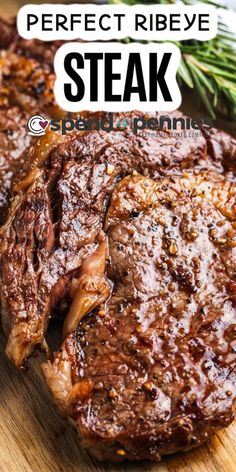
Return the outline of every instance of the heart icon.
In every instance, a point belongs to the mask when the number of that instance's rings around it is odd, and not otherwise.
[[[40,124],[41,128],[45,130],[49,123],[49,121],[47,120],[43,120],[45,121],[39,121],[39,126]]]

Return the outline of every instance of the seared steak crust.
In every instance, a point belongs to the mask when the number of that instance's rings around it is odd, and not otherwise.
[[[93,251],[97,236],[102,229],[110,195],[118,181],[135,170],[140,173],[158,179],[166,175],[180,174],[187,169],[194,168],[198,170],[215,167],[218,172],[222,171],[222,162],[210,157],[207,153],[207,141],[200,132],[196,139],[190,137],[180,140],[178,134],[166,132],[149,134],[140,132],[136,135],[128,128],[122,129],[118,128],[110,132],[96,131],[76,132],[65,137],[51,131],[31,149],[31,158],[25,177],[15,188],[16,195],[9,213],[6,225],[2,228],[1,263],[2,298],[2,315],[4,330],[8,337],[7,352],[17,365],[21,365],[37,345],[42,343],[48,319],[56,303],[68,290],[71,278],[75,276],[84,257]],[[138,111],[127,114],[117,114],[116,119],[124,118],[128,119],[138,115]]]
[[[7,21],[0,18],[0,150],[0,224],[3,222],[8,204],[13,176],[22,169],[24,161],[28,156],[23,154],[33,140],[27,133],[27,123],[30,115],[42,113],[43,115],[48,114],[51,116],[60,116],[60,110],[55,104],[53,92],[54,74],[52,69],[53,65],[53,58],[58,44],[54,43],[50,46],[43,43],[33,43],[21,40],[18,36],[15,27],[15,20]],[[47,51],[47,61],[44,57],[43,51]]]
[[[107,274],[113,288],[112,296],[108,301],[82,320],[75,331],[67,336],[61,349],[55,356],[53,364],[48,363],[43,366],[45,375],[55,401],[61,412],[69,417],[77,427],[84,446],[99,459],[119,461],[126,459],[135,460],[149,459],[158,460],[163,455],[197,446],[219,429],[229,424],[234,418],[234,401],[236,393],[235,350],[236,343],[235,318],[236,209],[236,185],[211,172],[200,173],[188,172],[183,176],[166,178],[157,182],[137,175],[125,178],[114,189],[104,228],[108,239],[109,255]]]
[[[14,43],[17,37],[16,22],[15,18],[14,18],[7,20],[3,18],[0,18],[0,49],[6,49]]]
[[[50,44],[20,39],[15,31],[15,22],[0,20],[1,75],[0,80],[0,223],[4,220],[13,177],[20,168],[22,172],[15,181],[11,207],[0,235],[0,265],[2,321],[7,340],[6,353],[20,367],[37,347],[47,349],[44,338],[49,318],[58,302],[65,298],[72,302],[64,326],[64,343],[52,362],[44,363],[43,370],[55,402],[62,413],[75,423],[84,446],[97,458],[116,461],[149,459],[158,461],[162,455],[197,446],[217,430],[229,424],[234,419],[235,384],[236,218],[236,193],[235,172],[236,142],[227,134],[213,130],[208,133],[203,129],[195,139],[166,131],[134,134],[128,128],[122,129],[118,126],[113,132],[76,132],[67,137],[50,132],[31,146],[33,140],[27,135],[26,125],[29,114],[45,112],[50,116],[60,116],[60,111],[54,102],[52,61],[59,42]],[[116,115],[117,120],[130,119],[139,112]]]
[[[68,287],[68,280],[79,267],[84,256],[92,249],[97,236],[102,227],[109,197],[115,185],[121,178],[135,170],[157,178],[172,171],[181,172],[181,168],[192,167],[198,162],[206,163],[206,140],[200,135],[195,141],[191,138],[179,141],[168,133],[164,133],[164,137],[157,134],[151,136],[143,134],[134,135],[129,129],[122,130],[118,129],[110,133],[93,131],[77,133],[64,137],[51,132],[39,140],[32,151],[31,162],[25,178],[15,189],[16,197],[9,212],[7,224],[2,228],[1,267],[2,289],[2,315],[4,330],[8,337],[7,352],[17,365],[21,365],[37,344],[42,343],[47,319],[56,302]]]
[[[0,155],[0,223],[4,220],[9,203],[11,182],[13,177],[23,165],[24,160],[23,157],[24,150],[31,144],[31,137],[27,135],[26,123],[28,118],[25,112],[21,110],[16,106],[8,108],[0,108],[0,144],[1,148]]]

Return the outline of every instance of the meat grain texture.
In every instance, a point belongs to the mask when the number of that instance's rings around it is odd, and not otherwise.
[[[236,243],[234,158],[236,151],[235,140],[220,132],[202,133],[196,138],[179,139],[177,133],[134,133],[128,128],[118,128],[111,132],[93,131],[76,132],[66,136],[49,132],[31,148],[29,164],[22,179],[14,188],[15,195],[6,222],[1,231],[1,272],[3,328],[7,337],[6,354],[20,367],[39,345],[43,350],[48,321],[58,303],[66,297],[70,305],[64,325],[64,340],[60,351],[54,355],[54,360],[43,364],[44,373],[55,402],[62,413],[75,423],[83,444],[95,457],[114,461],[151,459],[156,461],[163,455],[197,446],[219,429],[229,424],[234,419],[235,377],[235,247]],[[130,119],[139,112],[115,116]]]
[[[93,130],[68,134],[47,132],[44,137],[34,141],[27,133],[26,126],[28,115],[45,111],[49,117],[60,114],[53,97],[53,83],[52,60],[59,43],[47,44],[19,39],[13,23],[0,20],[1,37],[0,138],[1,147],[0,166],[0,220],[5,220],[12,180],[18,172],[12,191],[12,199],[8,215],[0,233],[1,322],[7,339],[6,353],[20,368],[37,349],[48,350],[45,338],[48,322],[56,308],[66,301],[68,312],[64,322],[62,347],[50,361],[43,363],[44,375],[59,411],[75,424],[83,445],[97,458],[114,461],[150,459],[159,460],[163,455],[195,447],[233,420],[236,389],[235,376],[236,324],[235,302],[236,284],[236,187],[235,174],[236,142],[228,135],[217,130],[199,132],[198,136],[181,138],[178,133],[169,131],[134,134],[130,128],[121,129],[118,125],[111,133]],[[139,112],[115,115],[117,122],[139,116]],[[94,116],[106,117],[102,112]]]
[[[21,171],[27,159],[25,152],[34,141],[33,137],[28,135],[27,128],[27,123],[30,116],[36,114],[41,114],[48,116],[60,116],[61,112],[55,102],[53,92],[54,77],[53,66],[53,58],[59,43],[44,43],[36,41],[26,41],[17,36],[15,21],[8,21],[0,18],[0,150],[0,224],[4,221],[11,193],[12,180],[17,173]]]

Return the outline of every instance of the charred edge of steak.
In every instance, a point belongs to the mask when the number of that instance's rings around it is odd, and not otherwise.
[[[236,246],[235,212],[236,188],[234,182],[226,182],[222,176],[208,172],[195,174],[190,172],[183,176],[169,177],[156,183],[138,175],[126,178],[116,185],[106,216],[105,228],[110,252],[107,273],[114,286],[111,298],[82,320],[74,331],[67,336],[60,351],[55,354],[54,361],[43,366],[45,376],[59,410],[75,423],[84,446],[98,459],[115,461],[130,460],[158,460],[163,455],[198,446],[219,429],[228,425],[234,419],[234,401],[236,394],[235,359],[235,294],[236,290],[233,251]],[[76,287],[81,292],[80,281]]]
[[[77,132],[64,136],[59,133],[48,132],[31,148],[28,168],[23,179],[17,183],[14,189],[16,196],[6,224],[2,229],[1,234],[3,240],[2,259],[5,259],[2,274],[4,282],[2,300],[4,325],[8,327],[4,332],[9,333],[9,325],[13,327],[20,322],[18,313],[24,313],[25,320],[21,321],[26,330],[20,341],[20,336],[13,338],[13,342],[28,343],[33,351],[34,342],[40,342],[31,330],[29,320],[33,323],[34,316],[40,326],[39,332],[42,339],[46,328],[48,316],[54,309],[54,303],[66,294],[65,286],[81,264],[82,259],[93,250],[97,236],[102,228],[106,210],[112,190],[120,179],[134,170],[149,175],[158,180],[163,174],[182,173],[188,168],[196,168],[200,172],[203,166],[210,169],[213,165],[206,155],[206,140],[200,135],[197,139],[188,138],[181,142],[176,142],[176,137],[167,132],[163,135],[147,136],[141,133],[135,136],[130,130],[116,129],[110,133],[93,131]],[[17,264],[18,250],[18,232],[24,233],[21,228],[21,220],[28,218],[26,213],[29,204],[33,210],[32,227],[40,220],[40,206],[37,202],[40,194],[45,196],[45,209],[50,208],[50,223],[48,227],[53,235],[53,244],[49,252],[46,242],[34,250],[32,272],[27,253],[20,254],[23,259],[21,264]],[[35,294],[22,292],[25,282],[26,272],[33,282],[28,287],[35,287]],[[17,309],[17,294],[19,290],[23,293],[21,310]],[[46,213],[42,220],[42,231],[47,235],[47,218]],[[9,271],[17,274],[13,283],[7,282]],[[117,118],[125,116],[132,117],[138,113],[134,112],[127,114],[116,114]],[[15,359],[17,365],[25,359],[23,353],[19,359]],[[12,248],[12,255],[7,256],[10,240]],[[59,204],[56,216],[54,209],[55,199]],[[29,317],[28,301],[32,304]],[[34,246],[30,243],[31,251]],[[59,216],[60,220],[54,221]]]
[[[13,18],[10,20],[6,20],[0,17],[0,49],[6,49],[13,44],[18,37],[18,34],[16,28],[16,20],[17,19]]]

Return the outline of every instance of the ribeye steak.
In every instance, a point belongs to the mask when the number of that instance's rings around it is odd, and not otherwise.
[[[64,325],[65,340],[60,351],[56,354],[53,363],[44,364],[44,372],[55,401],[61,411],[75,423],[84,446],[99,459],[119,461],[124,459],[137,460],[148,459],[157,460],[163,455],[197,446],[218,430],[233,421],[236,390],[235,352],[236,344],[236,284],[235,280],[236,254],[236,185],[211,171],[199,173],[189,171],[183,176],[169,176],[157,182],[139,175],[126,177],[117,185],[113,193],[103,229],[106,233],[98,235],[96,251],[82,265],[79,279],[70,285],[73,302]],[[108,258],[106,275],[103,263]]]
[[[37,141],[29,153],[30,157],[25,176],[15,187],[15,197],[10,208],[7,221],[1,232],[1,298],[3,327],[8,338],[7,352],[17,365],[21,365],[34,349],[43,342],[48,318],[56,303],[68,289],[69,282],[79,268],[84,257],[93,251],[95,239],[102,227],[110,194],[118,181],[134,170],[157,179],[163,175],[198,165],[208,165],[206,139],[200,134],[197,139],[187,138],[182,141],[166,132],[161,136],[157,133],[151,136],[140,133],[136,135],[129,129],[117,129],[111,132],[99,131],[76,132],[66,136],[51,131]],[[129,113],[125,118],[133,116]]]
[[[27,132],[27,123],[30,116],[34,114],[39,114],[54,116],[60,116],[60,111],[54,100],[53,89],[54,80],[53,63],[53,57],[58,43],[49,44],[35,41],[26,41],[18,37],[16,30],[15,21],[8,21],[0,18],[0,149],[0,224],[3,222],[9,202],[12,179],[22,168],[27,157],[24,153],[34,139]]]

